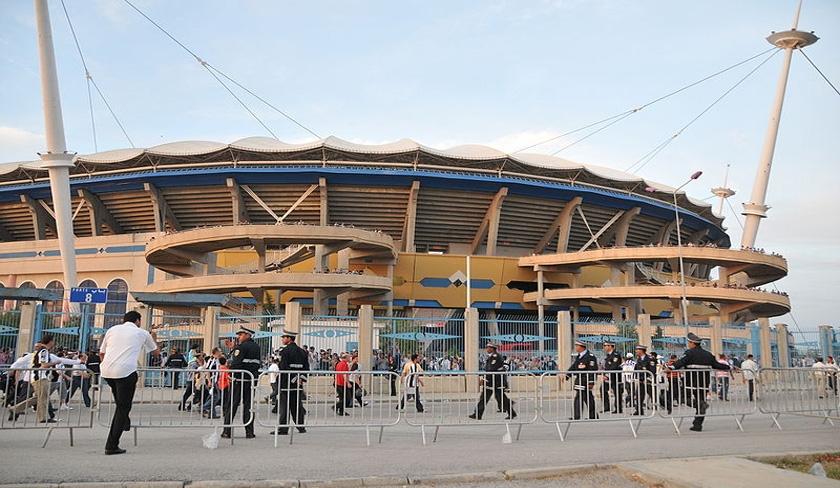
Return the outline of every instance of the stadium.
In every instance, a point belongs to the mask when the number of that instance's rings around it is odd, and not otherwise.
[[[507,154],[485,146],[468,145],[439,150],[405,139],[385,145],[360,145],[333,137],[304,144],[287,144],[267,137],[250,137],[229,144],[187,140],[144,149],[122,149],[75,157],[70,180],[79,283],[63,283],[48,176],[41,162],[8,163],[0,171],[0,271],[6,287],[45,289],[63,294],[71,286],[109,288],[108,303],[96,307],[100,327],[132,305],[141,293],[198,294],[228,297],[219,313],[274,314],[280,304],[298,302],[307,316],[353,317],[361,305],[372,305],[376,315],[431,320],[456,336],[448,321],[463,321],[464,309],[478,309],[483,323],[481,337],[495,337],[511,349],[551,351],[557,346],[550,325],[560,311],[570,311],[576,337],[637,336],[622,324],[646,324],[663,346],[678,345],[684,334],[681,300],[686,299],[687,322],[719,348],[742,353],[758,344],[761,331],[743,326],[754,319],[769,328],[768,318],[788,313],[791,304],[785,294],[760,288],[787,275],[785,258],[756,249],[733,249],[722,220],[707,203],[691,198],[669,186],[615,170],[539,154]],[[67,303],[44,300],[41,313],[67,314]],[[193,302],[178,309],[179,314],[202,317]],[[685,286],[680,286],[679,258],[684,260]],[[776,331],[788,339],[783,326]]]

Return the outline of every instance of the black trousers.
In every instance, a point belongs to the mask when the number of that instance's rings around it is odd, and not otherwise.
[[[754,380],[750,379],[751,380],[747,380],[748,386],[748,390],[749,400],[750,402],[754,401]]]
[[[303,427],[305,422],[305,410],[302,403],[302,391],[295,389],[285,391],[281,390],[278,395],[279,401],[279,419],[280,431],[287,431],[289,422],[289,415],[291,415],[291,421],[299,427]]]
[[[397,377],[391,374],[390,379],[390,396],[397,396],[396,383]]]
[[[592,389],[586,386],[582,386],[575,385],[575,396],[573,408],[573,418],[576,420],[580,419],[582,407],[584,403],[588,405],[588,419],[596,419],[595,405],[595,401]]]
[[[338,398],[335,406],[335,410],[338,415],[343,415],[345,412],[345,407],[349,398],[352,403],[352,394],[351,390],[342,385],[343,386],[336,386],[336,390]]]
[[[236,415],[240,404],[242,404],[242,421],[245,426],[245,430],[246,434],[254,434],[254,417],[251,410],[252,404],[252,393],[253,383],[250,379],[236,379],[231,382],[231,395],[230,408],[224,412],[224,424],[228,426],[224,428],[223,433],[230,435],[232,429],[229,427]]]
[[[516,413],[512,409],[510,398],[504,393],[504,387],[500,385],[499,386],[487,387],[483,388],[482,394],[477,404],[476,411],[476,416],[479,420],[482,418],[485,408],[487,402],[494,396],[501,401],[503,411],[512,415]]]
[[[695,409],[696,416],[694,417],[693,424],[694,427],[702,427],[708,405],[705,398],[708,390],[707,388],[692,388],[687,390],[691,397],[689,404]]]
[[[601,386],[601,390],[603,402],[604,412],[615,411],[619,413],[623,413],[623,402],[622,402],[624,386],[621,380],[620,373],[612,373],[606,375],[607,381],[603,382]],[[614,408],[610,406],[610,390],[612,390],[613,398],[615,404]]]
[[[634,394],[635,411],[634,414],[637,415],[644,415],[644,411],[645,407],[647,391],[650,385],[642,381],[634,384],[635,389]]]
[[[111,450],[118,449],[121,435],[125,431],[130,430],[130,420],[129,415],[131,410],[137,382],[138,374],[135,372],[126,377],[117,379],[110,378],[106,378],[107,383],[111,389],[115,405],[115,409],[105,447],[106,450]]]
[[[406,393],[401,397],[399,407],[400,410],[404,409],[406,398],[409,397],[414,396],[415,406],[417,412],[423,412],[424,408],[421,402],[420,396],[420,392],[419,388],[412,388],[415,392],[414,394]]]

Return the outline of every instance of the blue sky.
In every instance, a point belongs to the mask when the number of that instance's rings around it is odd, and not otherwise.
[[[768,32],[790,28],[795,0],[713,1],[536,0],[532,1],[346,1],[322,2],[136,0],[136,4],[201,56],[323,135],[333,135],[356,142],[379,143],[407,137],[437,148],[476,142],[511,151],[641,104],[766,49]],[[791,294],[795,316],[803,330],[825,323],[838,324],[835,298],[840,287],[840,220],[833,209],[840,180],[837,169],[840,150],[840,99],[798,53],[794,58],[767,202],[773,208],[759,230],[758,245],[784,254],[790,261],[791,275],[777,285]],[[229,141],[266,132],[191,58],[120,0],[66,0],[92,74],[139,147],[186,139]],[[739,193],[730,201],[737,210],[750,193],[782,58],[778,54],[673,142],[638,174],[677,186],[695,169],[705,173],[687,189],[695,197],[706,198],[711,187],[722,184],[726,163],[731,164],[730,185]],[[0,1],[0,161],[31,160],[44,144],[33,9],[30,1]],[[558,154],[567,159],[625,169],[690,120],[758,63],[753,62],[649,108]],[[94,152],[83,71],[59,2],[50,0],[68,145],[78,153]],[[824,37],[806,51],[836,85],[840,81],[840,1],[806,0],[799,27]],[[311,137],[253,99],[247,99],[282,141],[302,141]],[[129,146],[99,101],[95,101],[99,150]],[[729,210],[726,223],[736,243],[741,230]],[[574,138],[534,148],[538,152],[552,152]],[[793,324],[789,315],[775,321]]]

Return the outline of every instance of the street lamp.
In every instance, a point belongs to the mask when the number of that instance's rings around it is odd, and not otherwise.
[[[685,183],[674,189],[672,193],[675,215],[677,238],[678,255],[680,279],[681,293],[681,311],[682,319],[685,331],[687,337],[689,330],[687,307],[686,287],[681,238],[681,232],[679,210],[677,199],[677,193],[683,188],[691,182],[698,179],[702,175],[702,171],[695,171]],[[658,191],[657,189],[648,186],[645,190],[651,193]]]

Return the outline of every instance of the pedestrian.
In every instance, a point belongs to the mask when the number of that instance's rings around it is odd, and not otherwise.
[[[36,418],[38,423],[56,423],[55,419],[51,418],[48,419],[49,397],[50,393],[52,372],[47,369],[57,365],[50,360],[50,350],[54,345],[54,339],[52,335],[47,334],[42,337],[40,345],[32,359],[31,369],[33,368],[32,376],[30,382],[33,388],[34,395],[36,400]]]
[[[729,391],[731,374],[731,366],[729,370],[717,370],[715,373],[717,384],[719,400],[729,401]],[[721,353],[718,357],[718,363],[729,365],[725,354]]]
[[[271,392],[269,396],[269,401],[272,406],[271,413],[275,414],[278,413],[278,391],[279,367],[279,359],[276,357],[272,357],[271,362],[267,370],[268,371],[269,381]]]
[[[635,368],[635,362],[633,359],[633,353],[627,352],[625,356],[625,360],[622,364],[622,376],[625,392],[625,406],[630,407],[632,403],[632,396],[635,389],[635,375],[633,372]]]
[[[702,431],[702,427],[708,405],[706,401],[706,395],[708,391],[710,379],[710,368],[718,370],[728,370],[730,366],[717,361],[713,354],[702,348],[702,339],[690,332],[687,336],[688,348],[682,358],[674,362],[672,368],[676,370],[687,369],[684,380],[687,404],[695,409],[695,416],[690,430],[698,432]]]
[[[425,410],[420,398],[420,386],[424,386],[421,375],[423,371],[422,367],[418,362],[418,354],[411,354],[410,359],[404,367],[401,376],[401,384],[406,388],[401,397],[398,409],[403,410],[407,399],[414,397],[416,412],[421,413]]]
[[[305,410],[303,406],[303,398],[304,394],[303,387],[307,377],[306,372],[310,371],[309,360],[309,353],[298,346],[295,341],[298,333],[284,328],[282,332],[281,339],[285,347],[280,351],[279,356],[278,368],[280,372],[278,381],[279,421],[275,435],[287,435],[292,420],[300,433],[306,433],[305,422]]]
[[[507,414],[506,419],[511,420],[517,417],[517,413],[513,410],[511,401],[504,392],[504,361],[497,351],[497,346],[492,342],[486,344],[486,351],[488,356],[485,363],[484,370],[486,373],[481,380],[482,388],[482,392],[477,404],[475,412],[469,415],[468,418],[479,420],[482,418],[486,404],[492,397],[501,398],[502,406],[502,410]]]
[[[828,375],[828,383],[829,389],[833,390],[835,396],[839,395],[838,394],[838,376],[840,376],[840,367],[835,361],[834,357],[829,355],[827,358],[826,366],[829,370]]]
[[[816,386],[818,396],[821,400],[827,393],[827,374],[829,369],[824,362],[824,357],[817,357],[815,362],[812,366],[813,374]]]
[[[593,389],[596,382],[596,375],[587,371],[598,371],[597,359],[588,349],[586,343],[578,340],[574,343],[577,354],[566,375],[566,379],[572,379],[575,393],[573,408],[573,417],[569,420],[579,420],[581,416],[581,411],[584,404],[588,406],[588,419],[597,419],[595,401],[593,393]]]
[[[397,392],[396,383],[399,372],[400,374],[399,365],[395,358],[392,354],[389,354],[387,358],[387,370],[392,374],[389,374],[390,396],[397,396]]]
[[[242,325],[237,332],[237,345],[228,339],[225,343],[227,347],[231,348],[231,355],[228,364],[231,371],[231,405],[224,418],[224,427],[221,438],[230,438],[232,434],[231,423],[237,412],[238,407],[242,403],[242,420],[245,426],[246,438],[251,439],[255,438],[254,429],[254,417],[252,407],[252,394],[254,379],[258,377],[261,361],[260,346],[252,339],[254,331]]]
[[[740,368],[743,376],[743,382],[748,385],[748,395],[750,403],[754,401],[755,384],[759,371],[759,365],[753,360],[753,354],[748,354],[745,360],[741,364]]]
[[[653,383],[656,375],[656,363],[654,359],[647,354],[647,346],[640,344],[635,347],[637,356],[634,368],[637,384],[636,383],[637,390],[634,395],[636,401],[634,415],[644,416],[645,412],[646,396],[652,396]],[[652,398],[654,402],[657,400]]]
[[[119,447],[120,438],[123,432],[130,430],[130,413],[138,379],[137,370],[137,362],[141,353],[151,351],[154,356],[159,356],[160,352],[156,342],[155,332],[150,333],[140,328],[141,316],[137,311],[129,311],[124,316],[124,323],[110,327],[103,338],[100,348],[101,367],[101,377],[109,384],[114,399],[115,409],[105,447],[105,455],[123,454],[126,450]]]
[[[345,411],[348,399],[351,394],[349,390],[349,365],[347,361],[350,356],[346,353],[341,353],[339,362],[333,367],[336,372],[334,382],[338,399],[334,408],[336,415],[343,416],[349,416]]]
[[[181,370],[187,367],[188,363],[179,349],[173,347],[171,353],[164,363],[164,368],[175,370],[170,372],[171,382],[171,387],[178,390],[181,386],[180,375]]]
[[[608,371],[615,371],[615,373],[608,373],[603,375],[602,394],[604,412],[623,413],[623,404],[622,400],[623,394],[623,389],[622,374],[617,372],[622,371],[622,362],[621,355],[615,351],[615,343],[608,340],[603,343],[605,354],[603,370]],[[612,392],[612,396],[614,405],[611,408],[610,395],[610,389]]]

